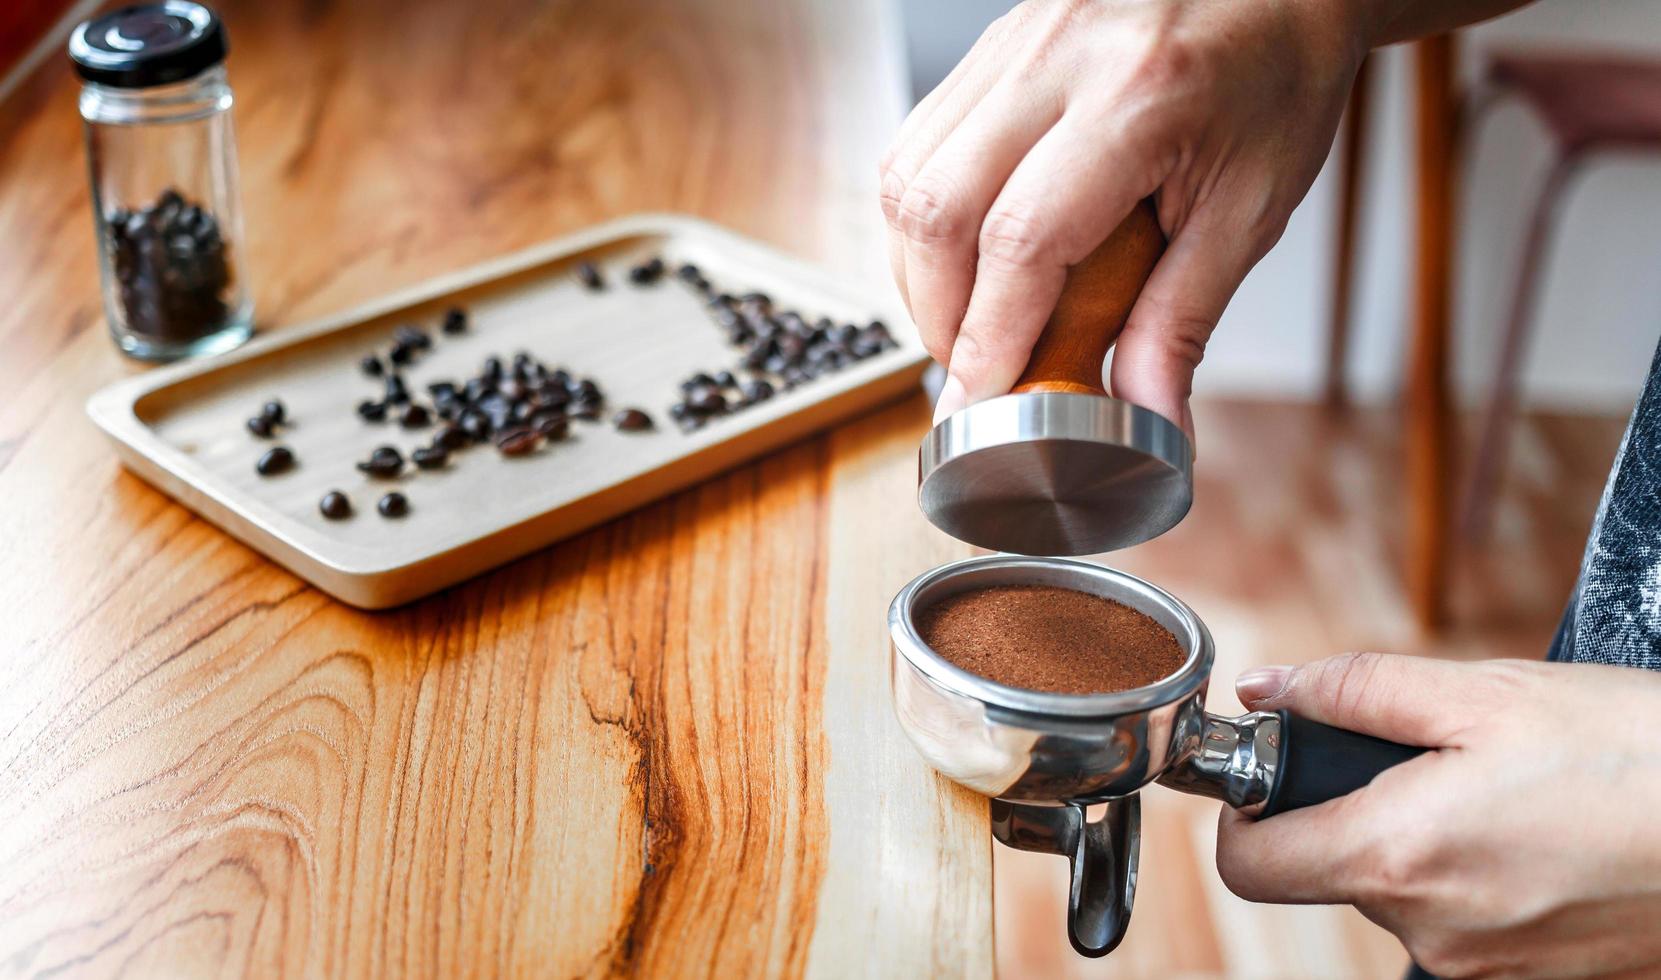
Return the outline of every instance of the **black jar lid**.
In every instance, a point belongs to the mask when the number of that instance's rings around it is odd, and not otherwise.
[[[72,34],[67,50],[81,78],[100,84],[126,88],[149,87],[187,79],[224,61],[229,46],[220,18],[207,7],[191,0],[168,0],[164,2],[130,6],[80,24]]]

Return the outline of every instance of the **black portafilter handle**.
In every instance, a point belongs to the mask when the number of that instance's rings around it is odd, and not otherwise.
[[[1348,794],[1368,784],[1381,772],[1423,754],[1427,749],[1398,743],[1330,726],[1303,718],[1283,709],[1277,712],[1280,720],[1279,756],[1273,785],[1258,816],[1260,820],[1286,811],[1319,804]]]

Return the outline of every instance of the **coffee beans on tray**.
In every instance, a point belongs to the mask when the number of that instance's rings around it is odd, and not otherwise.
[[[120,307],[128,328],[135,333],[166,341],[184,342],[210,335],[222,327],[230,312],[227,303],[233,282],[233,271],[217,219],[199,204],[185,199],[177,190],[165,190],[152,205],[133,211],[119,209],[110,214],[107,222],[109,259],[117,286]]]
[[[710,316],[740,354],[734,367],[751,375],[749,383],[740,383],[733,369],[694,373],[681,383],[681,400],[670,407],[669,415],[684,432],[696,431],[713,419],[770,399],[780,389],[789,390],[898,346],[884,322],[876,319],[863,326],[820,318],[810,323],[799,311],[777,307],[771,295],[757,290],[741,294],[718,293],[700,267],[685,263],[676,270],[676,277],[702,297]],[[657,281],[664,267],[659,260],[633,267],[629,279],[641,285]]]
[[[952,595],[922,610],[917,617],[918,632],[929,647],[955,666],[1010,687],[1064,694],[1106,693],[1148,686],[1178,671],[1187,657],[1174,635],[1148,615],[1112,600],[1076,590],[1050,586],[1023,585],[982,588]]]
[[[443,339],[478,333],[466,309],[454,307],[444,311],[434,331],[415,323],[401,323],[392,330],[390,347],[361,355],[356,367],[379,390],[355,403],[354,412],[363,422],[385,426],[390,421],[409,433],[437,426],[428,443],[403,451],[392,445],[379,445],[356,463],[357,469],[375,479],[415,478],[408,466],[424,471],[450,470],[471,447],[491,444],[502,457],[538,458],[546,446],[570,438],[573,422],[595,422],[608,417],[614,430],[648,438],[657,425],[650,412],[635,406],[611,409],[598,382],[524,352],[486,356],[472,377],[425,380],[414,389],[406,377]],[[669,406],[669,415],[683,431],[689,431],[897,345],[879,320],[863,326],[820,318],[811,323],[797,311],[778,308],[765,292],[719,293],[699,266],[684,262],[673,269],[672,280],[696,293],[738,354],[734,365],[711,372],[695,371],[680,385],[679,400]],[[637,287],[650,288],[670,277],[670,266],[658,255],[624,267],[621,278]],[[287,409],[275,399],[245,423],[252,435],[268,439],[287,423]],[[326,493],[317,507],[325,519],[340,520],[352,515],[351,501],[339,490]],[[589,291],[604,291],[607,277],[598,264],[588,260],[573,265],[575,278]],[[257,465],[262,474],[275,474],[295,465],[288,447],[275,447]],[[409,510],[409,499],[397,491],[383,496],[376,507],[385,517],[401,516]],[[184,202],[167,199],[156,207],[183,208]]]

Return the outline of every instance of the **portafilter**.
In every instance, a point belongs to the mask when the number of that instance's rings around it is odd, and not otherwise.
[[[1368,783],[1376,774],[1424,751],[1303,719],[1284,710],[1222,717],[1203,710],[1214,654],[1212,637],[1192,609],[1166,591],[1127,573],[1076,559],[992,555],[950,563],[921,574],[900,591],[889,608],[892,693],[900,725],[928,763],[947,777],[992,798],[992,831],[1000,842],[1018,849],[1063,855],[1072,861],[1068,932],[1074,949],[1086,956],[1102,956],[1116,947],[1128,925],[1135,889],[1139,831],[1138,790],[1154,781],[1184,792],[1216,798],[1261,818],[1336,798]],[[917,614],[950,595],[983,587],[1050,585],[1100,595],[1148,615],[1174,635],[1187,657],[1179,670],[1153,685],[1122,692],[1076,695],[1015,689],[959,668],[928,647],[917,630]],[[1106,816],[1089,821],[1086,807],[1106,802]]]

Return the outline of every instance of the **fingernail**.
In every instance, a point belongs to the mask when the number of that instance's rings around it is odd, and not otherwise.
[[[934,424],[938,424],[944,419],[967,405],[967,396],[965,387],[956,376],[948,375],[935,405]]]
[[[1246,671],[1238,676],[1235,683],[1236,693],[1243,704],[1250,706],[1255,703],[1270,699],[1284,691],[1291,674],[1291,668],[1286,666],[1265,666]]]

